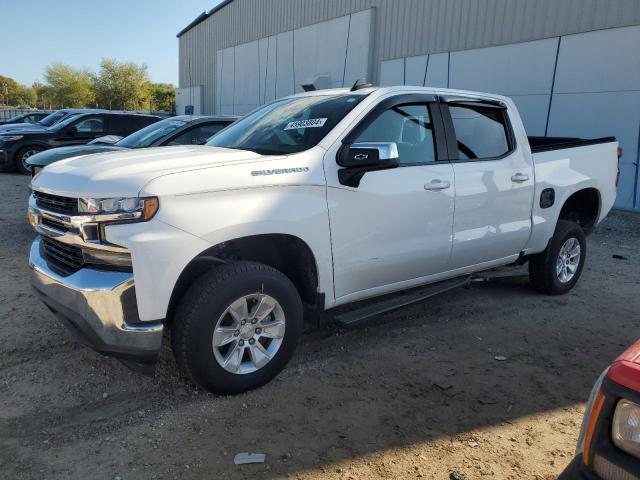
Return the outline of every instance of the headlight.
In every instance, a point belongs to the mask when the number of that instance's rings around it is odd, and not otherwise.
[[[15,141],[19,140],[23,138],[23,135],[14,135],[10,136],[0,136],[0,141],[8,142]]]
[[[144,221],[151,219],[157,211],[159,206],[159,202],[157,197],[140,198],[138,197],[117,197],[113,198],[81,198],[79,201],[79,213],[102,214],[135,214],[135,218],[140,218]]]
[[[613,420],[612,435],[614,444],[622,450],[634,456],[640,458],[640,405],[624,399],[617,404]]]

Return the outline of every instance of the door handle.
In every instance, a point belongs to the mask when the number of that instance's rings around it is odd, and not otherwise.
[[[430,191],[436,191],[446,189],[450,187],[450,182],[448,181],[444,181],[438,180],[436,179],[424,185],[424,189]]]
[[[521,183],[526,181],[529,180],[529,175],[521,173],[515,173],[511,178],[512,181],[517,183]]]

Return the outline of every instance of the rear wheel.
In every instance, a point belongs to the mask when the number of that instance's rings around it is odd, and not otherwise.
[[[29,146],[21,149],[17,152],[15,161],[18,171],[22,173],[27,175],[31,175],[31,166],[26,162],[30,157],[44,150],[42,147],[36,146]]]
[[[172,333],[172,347],[179,367],[197,384],[209,391],[221,394],[232,394],[255,388],[268,382],[279,373],[293,354],[303,327],[303,312],[301,299],[295,287],[285,275],[269,266],[253,262],[232,262],[223,265],[198,278],[183,297],[176,311]]]
[[[576,223],[564,220],[559,220],[554,234],[545,251],[531,257],[529,261],[529,273],[532,286],[537,290],[543,293],[555,295],[567,293],[577,282],[582,272],[586,257],[586,237],[581,227]]]

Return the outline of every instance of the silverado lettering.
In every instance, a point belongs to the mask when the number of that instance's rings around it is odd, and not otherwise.
[[[251,174],[253,176],[263,176],[267,175],[295,173],[306,172],[310,171],[308,167],[294,167],[292,168],[288,168],[269,170],[264,170],[252,171]]]

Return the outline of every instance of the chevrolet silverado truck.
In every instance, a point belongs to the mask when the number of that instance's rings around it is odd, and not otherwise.
[[[291,357],[303,329],[304,317],[358,301],[378,297],[350,313],[349,321],[396,294],[418,288],[458,285],[475,272],[528,261],[530,282],[540,292],[559,295],[572,289],[581,275],[587,251],[585,236],[599,224],[614,204],[618,171],[616,138],[585,140],[573,138],[528,138],[515,105],[509,98],[490,94],[422,87],[373,87],[357,82],[352,89],[316,90],[279,99],[256,110],[215,135],[206,145],[153,148],[100,154],[64,160],[47,167],[32,179],[28,216],[38,234],[30,250],[31,282],[42,301],[91,347],[144,371],[152,371],[167,329],[177,364],[193,382],[214,393],[234,393],[258,387],[276,376]]]

